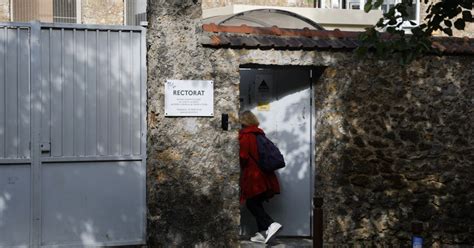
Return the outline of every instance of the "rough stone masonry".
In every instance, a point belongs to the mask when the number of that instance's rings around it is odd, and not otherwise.
[[[471,190],[474,186],[474,141],[473,137],[474,61],[472,56],[428,56],[403,67],[392,61],[361,60],[354,58],[351,52],[224,49],[203,48],[200,44],[200,32],[201,1],[184,0],[148,2],[149,27],[147,40],[148,80],[148,246],[153,247],[238,247],[240,214],[239,201],[239,169],[237,131],[237,119],[239,108],[239,66],[249,64],[307,66],[325,66],[325,72],[314,86],[316,119],[315,127],[316,195],[324,198],[324,241],[327,246],[385,246],[406,247],[410,245],[410,226],[412,221],[422,221],[425,229],[423,235],[427,246],[471,247],[474,243],[474,194]],[[164,85],[167,79],[204,80],[215,80],[214,118],[164,118]],[[229,113],[232,127],[231,131],[223,131],[220,126],[220,113]]]

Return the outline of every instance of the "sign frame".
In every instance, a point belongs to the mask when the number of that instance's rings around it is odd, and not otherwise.
[[[165,109],[165,117],[214,117],[214,80],[167,80],[165,84],[165,97],[164,101]]]

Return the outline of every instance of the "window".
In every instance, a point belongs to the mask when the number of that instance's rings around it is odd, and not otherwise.
[[[317,5],[321,8],[343,9],[348,9],[357,10],[361,9],[361,4],[363,4],[363,0],[319,0]]]
[[[409,20],[414,22],[418,24],[420,20],[419,13],[419,1],[416,0],[412,0],[412,6],[407,9],[408,15]],[[385,13],[386,13],[393,7],[397,4],[401,2],[401,0],[384,0],[384,2],[381,7],[381,10]],[[414,26],[407,21],[403,24],[403,27],[408,28],[412,26]]]
[[[144,0],[125,0],[124,2],[125,6],[124,11],[125,20],[125,25],[140,25],[141,22],[146,21],[147,21],[146,12],[146,1]]]
[[[351,1],[347,2],[349,3],[349,9],[355,10],[359,10],[361,9],[360,2],[361,1]]]
[[[26,22],[34,20],[38,20],[44,22],[76,23],[80,23],[80,8],[81,0],[11,0],[11,12],[12,10],[11,21]]]
[[[319,0],[317,5],[321,8],[341,9],[362,10],[367,0]],[[410,20],[416,22],[414,23],[419,23],[419,0],[412,0],[413,4],[411,8],[408,9],[409,17]],[[384,12],[382,13],[387,13],[391,7],[392,8],[403,0],[384,0],[380,8]],[[403,24],[404,27],[408,27],[413,26],[407,22]]]
[[[365,0],[318,0],[318,4],[316,5],[322,8],[345,9],[362,9],[366,2]],[[401,0],[385,0],[380,8],[385,14],[392,7],[401,2]],[[417,0],[413,0],[413,5],[409,12],[413,20],[417,19],[416,18],[417,9],[419,5],[419,3]]]
[[[37,0],[12,0],[11,3],[11,8],[12,12],[11,17],[12,21],[23,22],[27,22],[33,20],[39,19],[38,7],[38,3],[39,4]]]
[[[53,20],[54,22],[67,23],[77,23],[77,1],[75,0],[53,0]]]
[[[387,13],[390,9],[391,8],[395,6],[395,4],[396,0],[385,0],[381,7],[381,8],[383,12],[383,13]]]
[[[401,0],[384,0],[384,2],[381,7],[382,11],[385,13],[386,13],[390,10],[389,9],[393,7],[397,4],[401,2]],[[410,20],[417,20],[417,13],[418,1],[414,0],[413,0],[413,4],[412,7],[407,10],[408,11]]]

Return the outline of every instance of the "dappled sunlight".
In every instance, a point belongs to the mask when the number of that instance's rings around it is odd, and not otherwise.
[[[316,89],[323,97],[316,99],[318,140],[316,155],[319,179],[316,184],[325,200],[324,207],[325,215],[333,217],[325,220],[325,237],[335,237],[334,243],[342,243],[355,240],[366,240],[367,244],[376,244],[380,241],[410,243],[411,223],[417,221],[422,222],[425,230],[427,244],[464,244],[468,239],[463,228],[469,224],[470,204],[465,202],[469,199],[469,194],[463,193],[470,187],[468,165],[470,160],[469,149],[469,118],[465,114],[469,109],[469,82],[472,75],[455,68],[447,68],[444,73],[437,70],[451,59],[429,57],[427,61],[420,62],[422,66],[389,70],[384,74],[379,73],[379,67],[362,76],[359,72],[374,66],[369,63],[362,68],[355,66],[347,69],[342,67],[328,68]]]
[[[82,244],[90,245],[97,244],[97,242],[95,238],[95,233],[93,225],[93,222],[89,220],[84,223],[83,224],[83,230],[80,236]]]
[[[31,215],[30,214],[30,188],[29,165],[19,164],[14,165],[1,163],[0,159],[0,247],[21,246],[26,246],[29,242],[30,220]]]
[[[298,179],[303,180],[305,176],[305,174],[306,176],[309,172],[310,174],[309,169],[308,167],[304,167],[302,166],[298,172],[297,175],[298,175]]]
[[[0,226],[3,226],[3,214],[7,207],[7,201],[10,199],[5,196],[0,196]],[[7,192],[6,194],[8,194]]]
[[[65,28],[35,23],[19,27],[4,28],[0,31],[0,61],[11,61],[0,66],[5,69],[4,77],[0,77],[0,101],[6,103],[0,109],[0,247],[53,246],[95,246],[145,243],[146,200],[145,127],[145,62],[141,29],[88,29],[83,27]],[[28,42],[39,39],[38,50],[32,50]],[[30,120],[30,116],[39,117],[34,121]],[[30,149],[36,152],[30,156]]]
[[[145,168],[140,161],[124,162],[112,162],[78,163],[70,164],[66,163],[46,164],[43,174],[43,189],[47,189],[42,192],[43,198],[42,204],[43,214],[43,239],[46,244],[61,244],[65,242],[87,245],[100,245],[111,242],[135,241],[140,239],[144,231],[145,213],[144,199],[145,195],[143,188],[145,180]],[[74,173],[66,173],[72,169]],[[106,182],[101,178],[107,178]]]
[[[43,85],[43,100],[44,108],[42,118],[42,139],[51,139],[51,156],[57,156],[134,155],[140,155],[142,133],[140,129],[143,125],[143,103],[141,89],[141,76],[142,70],[140,41],[141,33],[132,31],[97,31],[61,29],[42,30],[42,59],[43,63],[41,68],[44,80]]]

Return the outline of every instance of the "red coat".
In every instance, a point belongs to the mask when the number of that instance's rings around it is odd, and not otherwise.
[[[262,130],[256,126],[251,126],[243,128],[239,133],[240,153],[241,178],[240,182],[241,192],[240,201],[243,202],[247,199],[262,193],[266,193],[270,197],[281,192],[278,180],[274,172],[266,173],[262,172],[257,163],[259,158],[258,155],[256,135],[257,133],[264,134]]]

